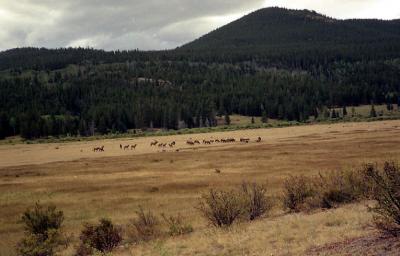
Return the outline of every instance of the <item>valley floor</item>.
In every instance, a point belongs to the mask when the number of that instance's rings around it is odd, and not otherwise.
[[[227,230],[216,230],[207,226],[195,207],[201,194],[211,188],[228,188],[240,184],[243,180],[267,183],[271,194],[279,194],[284,179],[290,175],[302,174],[309,175],[340,169],[359,168],[363,163],[370,162],[380,163],[386,160],[400,160],[400,120],[390,121],[350,123],[236,131],[231,132],[108,140],[53,144],[36,144],[0,145],[0,255],[13,255],[13,247],[22,234],[22,228],[17,222],[22,212],[37,201],[44,203],[54,203],[66,214],[65,230],[75,235],[72,242],[76,242],[82,223],[88,221],[95,221],[101,217],[110,217],[116,224],[127,225],[135,215],[135,211],[140,205],[157,213],[182,214],[194,227],[194,233],[182,237],[166,239],[119,249],[115,255],[298,255],[314,252],[322,246],[364,236],[375,236],[375,232],[369,223],[371,217],[364,203],[349,205],[333,210],[316,212],[312,214],[294,214],[286,215],[277,207],[269,217],[252,223],[241,223]],[[250,143],[236,143],[189,146],[187,140],[212,140],[230,137],[237,139],[244,137],[251,139]],[[155,139],[164,143],[176,142],[176,147],[163,149],[149,145]],[[119,145],[138,144],[135,150],[121,150]],[[92,152],[93,147],[104,146],[105,152]],[[255,143],[257,137],[263,138],[261,143]],[[72,253],[72,246],[64,254]]]

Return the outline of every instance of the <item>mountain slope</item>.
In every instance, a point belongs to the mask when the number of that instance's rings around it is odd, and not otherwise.
[[[312,11],[304,10],[291,10],[279,8],[266,8],[254,12],[244,17],[218,29],[190,43],[178,48],[184,50],[206,50],[228,48],[267,47],[275,47],[284,48],[296,46],[305,46],[310,47],[331,44],[336,44],[395,43],[399,46],[400,34],[400,20],[387,21],[377,20],[339,20],[327,17]]]

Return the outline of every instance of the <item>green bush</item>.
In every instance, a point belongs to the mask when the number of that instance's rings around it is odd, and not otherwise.
[[[110,219],[101,219],[97,225],[87,223],[85,224],[80,236],[81,243],[77,250],[76,255],[79,256],[92,255],[96,249],[97,250],[103,253],[110,252],[121,243],[122,239],[121,232],[120,228],[114,226]]]
[[[38,203],[31,209],[27,209],[23,214],[21,220],[24,226],[25,234],[24,238],[18,243],[16,247],[18,255],[25,256],[50,256],[55,254],[62,246],[66,246],[67,242],[61,230],[62,225],[64,218],[63,211],[58,211],[54,205],[52,205],[45,207]]]
[[[370,194],[370,198],[376,200],[377,204],[370,209],[375,213],[374,220],[375,225],[378,229],[386,233],[396,236],[400,235],[400,168],[395,162],[386,162],[384,165],[383,170],[379,170],[376,165],[369,164],[365,166],[364,173],[367,183],[371,184],[372,188]]]

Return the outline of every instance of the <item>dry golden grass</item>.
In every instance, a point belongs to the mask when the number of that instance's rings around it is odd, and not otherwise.
[[[244,180],[248,181],[267,182],[271,193],[280,193],[283,179],[290,174],[302,174],[309,175],[337,169],[358,167],[366,161],[381,162],[388,159],[397,160],[400,152],[400,120],[368,123],[350,123],[239,131],[221,133],[173,136],[152,138],[124,139],[60,144],[0,145],[0,237],[0,255],[13,255],[13,247],[22,234],[21,226],[17,222],[22,212],[39,200],[43,203],[54,203],[66,213],[65,230],[77,236],[84,221],[95,221],[101,217],[111,217],[116,224],[127,225],[139,205],[152,209],[157,214],[183,214],[192,224],[196,232],[187,236],[123,248],[118,251],[117,255],[170,255],[299,255],[310,247],[370,233],[371,229],[365,228],[370,216],[362,204],[347,206],[336,210],[307,215],[284,215],[277,209],[270,218],[250,224],[240,224],[229,230],[217,230],[209,228],[194,208],[201,193],[212,187],[226,188],[238,185]],[[248,144],[237,143],[190,147],[184,143],[189,138],[202,140],[228,137],[248,137],[253,140]],[[148,145],[154,139],[164,142],[176,141],[177,146],[164,152],[160,148]],[[136,150],[120,151],[119,144],[138,144]],[[94,153],[91,148],[105,145],[105,153]],[[259,135],[264,139],[262,143],[253,142]],[[72,247],[65,254],[71,253]],[[219,174],[214,171],[221,170]]]

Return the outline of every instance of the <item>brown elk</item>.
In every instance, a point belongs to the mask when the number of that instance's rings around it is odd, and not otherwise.
[[[151,141],[150,146],[156,146],[158,143],[158,141],[156,140],[152,142]]]
[[[102,152],[104,152],[104,145],[100,147],[96,147],[92,150],[95,152],[99,152],[97,151]]]
[[[126,145],[125,147],[124,145],[124,150],[128,150],[130,145]]]
[[[122,146],[123,147],[121,143],[120,145],[120,149],[122,150]]]
[[[255,141],[258,143],[262,141],[261,137],[257,137],[259,138]]]
[[[137,144],[133,144],[135,145],[131,145],[131,150],[136,149]]]
[[[240,142],[242,142],[249,143],[250,139],[246,138],[240,138]]]
[[[195,143],[193,141],[189,140],[187,140],[186,144],[190,145],[194,145]]]

